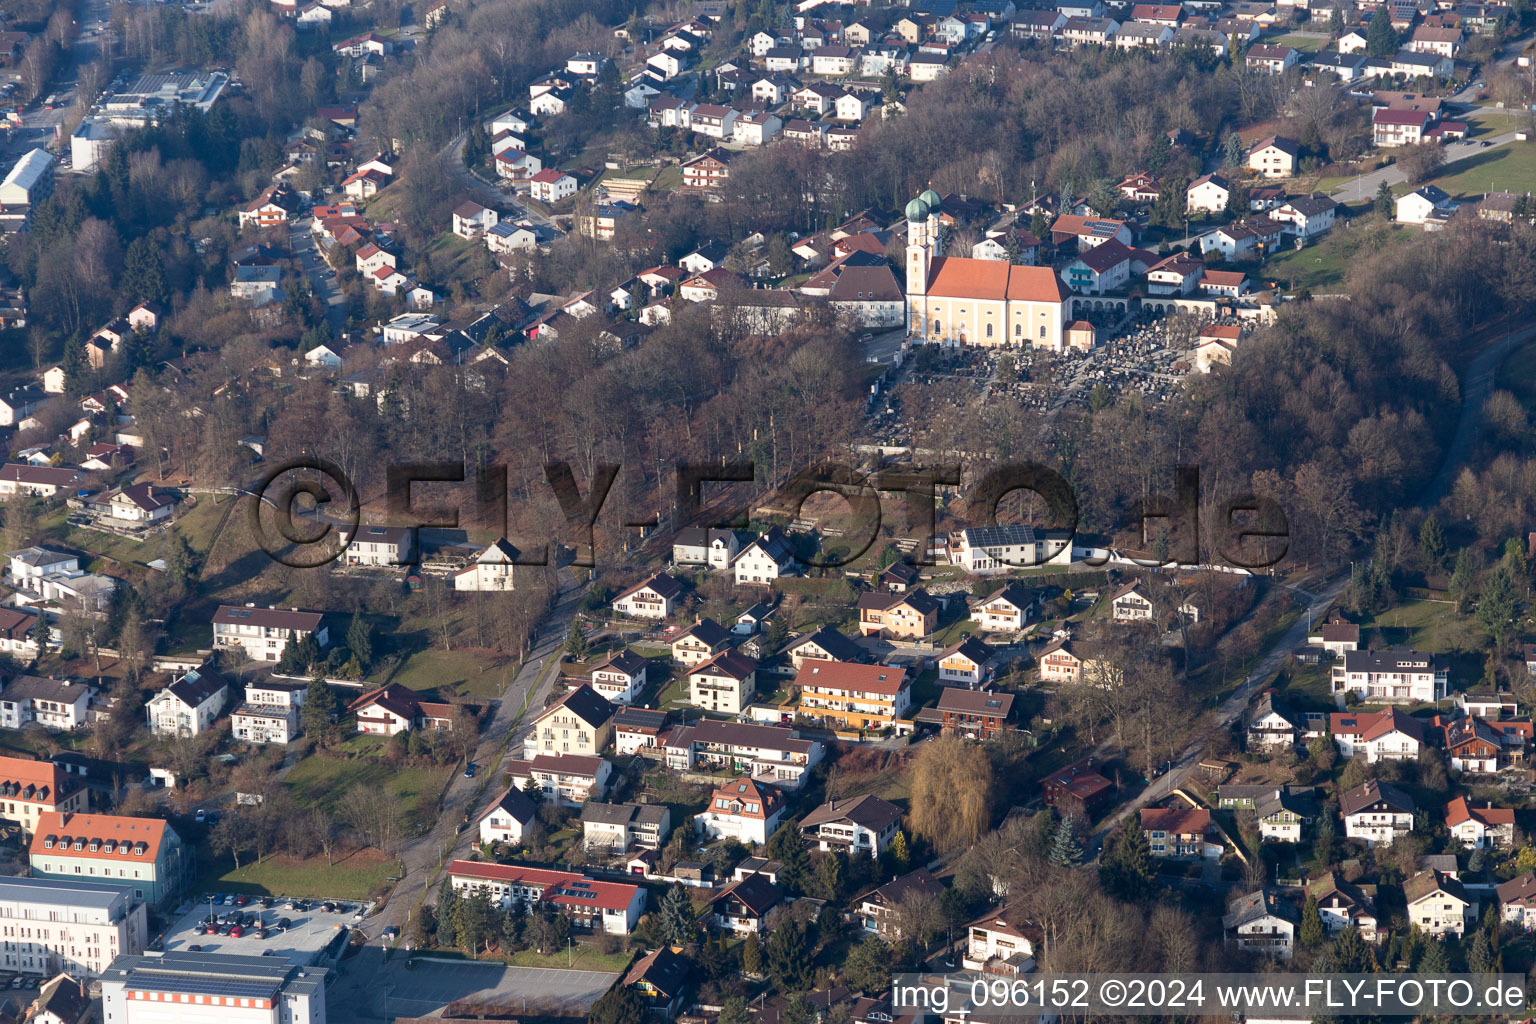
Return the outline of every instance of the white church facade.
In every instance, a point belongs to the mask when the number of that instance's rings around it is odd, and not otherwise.
[[[941,226],[936,212],[941,198],[930,189],[906,205],[907,233],[906,301],[909,336],[916,340],[952,345],[1032,347],[1063,351],[1071,301],[1067,288],[1049,267],[1015,266],[1003,261],[942,256]]]

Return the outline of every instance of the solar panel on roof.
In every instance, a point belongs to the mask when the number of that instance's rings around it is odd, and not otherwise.
[[[244,979],[215,975],[185,975],[156,972],[132,971],[125,984],[126,988],[162,992],[213,995],[240,998],[274,998],[278,989],[278,981],[268,979]]]

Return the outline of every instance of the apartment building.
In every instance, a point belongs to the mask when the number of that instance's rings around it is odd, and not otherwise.
[[[0,965],[5,971],[48,978],[66,972],[77,977],[101,975],[118,955],[141,952],[149,937],[145,904],[135,898],[128,887],[100,882],[19,877],[0,877]]]
[[[155,906],[178,895],[184,884],[188,858],[181,837],[163,819],[80,813],[51,813],[41,816],[27,854],[32,877],[69,880],[94,880],[129,887],[134,897]]]
[[[215,648],[241,648],[251,661],[278,661],[289,643],[312,635],[319,646],[324,647],[329,643],[328,629],[323,623],[323,613],[271,607],[259,608],[252,605],[238,606],[223,605],[219,607],[213,619],[213,641]]]
[[[325,970],[293,963],[288,958],[177,951],[151,955],[121,955],[113,961],[101,979],[102,1024],[326,1024]]]
[[[793,680],[797,695],[796,712],[838,728],[865,730],[896,729],[910,705],[910,682],[904,668],[807,659]]]
[[[88,791],[76,785],[74,779],[62,768],[50,762],[10,757],[0,757],[0,817],[20,824],[24,833],[29,836],[35,833],[40,818],[50,812],[79,812],[88,809]]]

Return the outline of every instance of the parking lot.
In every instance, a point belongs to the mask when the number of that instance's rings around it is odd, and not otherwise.
[[[400,1017],[432,1016],[459,1000],[516,1014],[546,1012],[556,1009],[585,1010],[611,986],[617,975],[607,972],[518,967],[495,963],[429,958],[411,959],[398,953],[386,962],[383,949],[369,945],[342,963],[337,976],[327,983],[327,1016],[334,1022],[388,1022]]]
[[[242,907],[229,902],[210,905],[205,895],[202,901],[186,910],[164,934],[162,947],[167,951],[188,949],[197,945],[202,951],[246,955],[270,955],[283,957],[300,964],[315,963],[327,945],[366,915],[367,905],[344,901],[329,912],[323,909],[323,901],[312,901],[308,909],[285,899],[275,898],[265,908],[259,898],[252,898]],[[197,929],[211,914],[227,922],[231,914],[241,914],[246,920],[242,935],[197,933]],[[265,938],[258,937],[259,928],[265,928]]]

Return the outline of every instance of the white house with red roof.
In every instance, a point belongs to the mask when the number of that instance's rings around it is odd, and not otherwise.
[[[694,828],[700,835],[713,839],[730,838],[748,844],[766,842],[782,823],[785,810],[784,794],[775,786],[742,776],[717,788],[712,795],[706,810],[694,816]]]
[[[450,863],[449,876],[454,889],[463,892],[485,890],[499,907],[510,907],[514,902],[551,907],[582,929],[616,935],[628,935],[638,922],[646,906],[646,889],[627,883],[597,880],[577,873],[514,865],[457,860]]]
[[[1445,823],[1451,838],[1470,848],[1481,849],[1511,849],[1514,843],[1515,813],[1513,809],[1493,807],[1490,803],[1482,807],[1471,806],[1465,796],[1459,796],[1448,803],[1445,816]]]
[[[554,204],[577,193],[578,184],[575,178],[558,170],[546,168],[529,177],[530,196],[547,204]]]
[[[1394,707],[1371,713],[1332,713],[1329,717],[1329,731],[1341,754],[1346,757],[1362,757],[1369,763],[1385,760],[1416,760],[1425,740],[1421,722]]]

